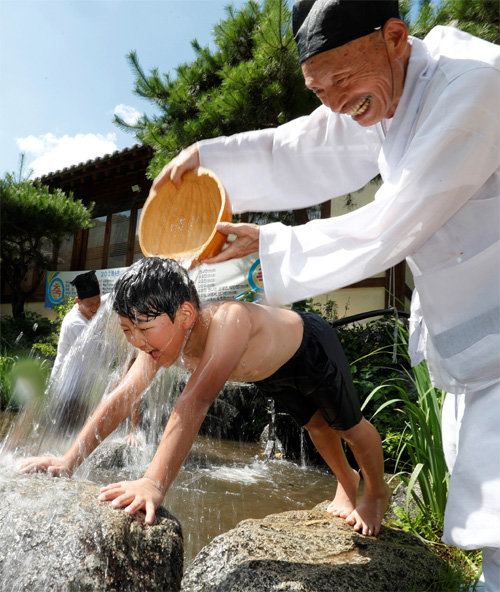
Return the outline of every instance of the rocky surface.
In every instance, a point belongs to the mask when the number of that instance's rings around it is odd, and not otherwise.
[[[343,519],[331,517],[326,511],[327,501],[308,511],[294,511],[271,515],[261,520],[245,520],[234,529],[216,538],[199,553],[185,574],[182,584],[182,592],[411,592],[426,590],[437,581],[442,562],[413,535],[393,528],[383,527],[378,537],[365,537],[355,532]]]
[[[0,480],[0,590],[6,592],[80,591],[133,592],[148,591],[177,592],[180,588],[183,565],[182,529],[176,519],[161,507],[153,526],[146,526],[141,517],[131,517],[105,503],[97,501],[98,487],[92,483],[37,474],[25,475],[1,472]]]

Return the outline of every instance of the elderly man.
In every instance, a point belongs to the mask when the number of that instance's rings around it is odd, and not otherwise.
[[[201,164],[214,170],[223,180],[235,212],[302,208],[358,189],[380,172],[383,182],[372,203],[346,215],[291,228],[278,223],[261,226],[224,224],[219,230],[238,237],[214,262],[259,251],[268,301],[279,305],[347,286],[407,259],[417,284],[412,303],[410,350],[414,364],[426,357],[435,386],[455,394],[447,396],[443,438],[460,437],[446,447],[457,452],[447,458],[453,469],[445,521],[444,541],[468,549],[481,548],[488,591],[500,589],[500,440],[499,149],[499,47],[449,27],[436,27],[423,41],[408,36],[405,24],[399,20],[397,2],[375,1],[318,0],[294,4],[294,32],[306,85],[315,92],[323,104],[310,115],[273,129],[245,133],[203,141],[184,150],[165,167],[153,185],[153,192],[170,177],[178,185],[184,172]]]
[[[95,271],[90,271],[78,275],[70,282],[75,288],[77,292],[76,303],[66,315],[63,320],[61,327],[58,344],[57,354],[52,371],[52,376],[55,377],[60,370],[64,360],[69,353],[72,346],[80,335],[88,326],[90,322],[97,312],[101,304],[101,293],[99,283]]]
[[[77,293],[75,304],[63,319],[60,332],[56,358],[54,362],[51,374],[51,381],[55,381],[61,374],[65,360],[69,358],[72,348],[99,311],[108,301],[110,294],[101,295],[101,291],[96,272],[92,270],[78,275],[70,282],[75,288]],[[71,380],[63,382],[60,392],[58,415],[58,420],[61,427],[72,429],[85,419],[85,415],[88,411],[85,399],[87,393],[83,393]],[[140,411],[136,408],[131,416],[131,425],[129,434],[125,437],[125,441],[132,446],[137,446],[139,442],[137,436],[140,420]],[[86,385],[90,384],[89,374],[86,374]],[[86,353],[79,350],[80,355]],[[130,368],[134,360],[129,363]],[[93,344],[92,340],[89,345]]]
[[[77,275],[70,283],[76,288],[77,295],[75,304],[63,319],[60,332],[56,358],[54,362],[51,374],[51,382],[61,381],[65,362],[70,359],[72,348],[90,324],[100,308],[104,305],[109,295],[101,296],[100,286],[94,270]],[[60,426],[71,430],[83,420],[87,411],[86,406],[83,402],[84,396],[73,382],[73,375],[69,383],[67,379],[59,383],[58,414],[58,422]]]

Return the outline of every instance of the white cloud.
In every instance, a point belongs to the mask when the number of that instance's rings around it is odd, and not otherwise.
[[[19,151],[26,153],[27,168],[33,169],[33,178],[68,167],[112,153],[117,150],[115,133],[101,134],[78,134],[74,136],[65,135],[57,138],[52,132],[36,137],[32,135],[16,140]],[[30,161],[30,155],[35,159]]]
[[[122,104],[118,104],[114,110],[114,114],[118,116],[124,120],[128,125],[135,125],[139,119],[142,115],[138,110],[132,107]]]

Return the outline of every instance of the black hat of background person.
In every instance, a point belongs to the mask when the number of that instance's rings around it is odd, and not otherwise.
[[[301,64],[309,58],[315,55],[340,46],[360,37],[367,35],[383,25],[391,18],[399,18],[398,1],[374,0],[370,1],[358,0],[296,0],[293,7],[293,31]]]
[[[95,296],[100,295],[100,288],[95,271],[94,270],[81,274],[77,276],[70,282],[76,289],[78,298],[81,300],[87,298]]]

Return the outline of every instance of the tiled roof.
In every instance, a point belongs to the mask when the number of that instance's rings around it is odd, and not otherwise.
[[[154,151],[148,145],[136,144],[134,145],[97,158],[76,164],[70,167],[66,167],[60,170],[48,173],[37,178],[43,182],[46,182],[55,177],[85,173],[111,164],[115,161],[120,161],[131,157],[138,156],[143,152],[151,157]]]

